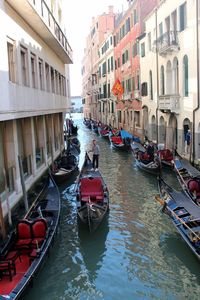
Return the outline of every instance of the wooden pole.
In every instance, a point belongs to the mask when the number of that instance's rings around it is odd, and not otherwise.
[[[2,205],[2,200],[0,197],[0,228],[3,239],[7,238],[6,237],[6,229],[4,219]]]
[[[26,212],[28,212],[28,205],[27,196],[25,184],[23,169],[21,157],[18,155],[19,168],[20,172],[20,176],[22,188],[23,194],[24,203]]]
[[[8,183],[6,174],[6,170],[8,170],[8,165],[7,154],[7,150],[5,137],[6,137],[5,127],[5,123],[3,122],[2,128],[3,140],[3,171],[5,183],[6,202],[7,206],[8,216],[8,221],[10,226],[12,226],[12,218],[10,206],[9,202],[8,191]]]

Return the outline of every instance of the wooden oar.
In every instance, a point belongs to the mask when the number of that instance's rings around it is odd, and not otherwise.
[[[198,239],[196,240],[200,240],[200,236],[193,231],[181,218],[179,218],[177,214],[172,210],[168,207],[167,208],[177,219],[178,220],[187,228],[188,228],[191,233]],[[166,202],[157,195],[155,196],[155,200],[159,202],[162,205],[164,205]],[[193,242],[195,240],[191,237],[189,237],[192,239]]]

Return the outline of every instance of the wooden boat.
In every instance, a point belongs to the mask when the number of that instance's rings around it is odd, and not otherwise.
[[[84,119],[83,123],[87,128],[91,129],[91,120],[89,119]]]
[[[78,168],[78,161],[77,156],[73,155],[75,154],[67,153],[66,152],[56,160],[52,168],[52,176],[56,183],[59,184],[66,182]]]
[[[86,154],[84,163],[77,182],[77,188],[76,192],[77,198],[77,212],[78,218],[81,223],[86,224],[90,232],[92,232],[97,229],[97,228],[104,218],[109,208],[109,193],[106,185],[100,172],[98,171],[92,171],[92,164],[90,159],[88,155]]]
[[[200,205],[200,172],[190,164],[188,160],[182,158],[178,155],[176,155],[174,159],[174,169],[176,173],[179,182],[181,186],[187,195],[189,195],[196,204]]]
[[[149,173],[154,175],[158,175],[160,171],[160,163],[158,158],[156,156],[152,162],[149,158],[149,156],[146,152],[146,150],[141,144],[134,142],[131,145],[133,156],[136,162],[136,165],[141,169]]]
[[[195,204],[189,196],[184,193],[184,191],[179,192],[170,187],[162,178],[159,178],[158,183],[159,190],[160,194],[160,197],[157,196],[156,199],[163,206],[162,211],[169,216],[173,224],[183,239],[195,255],[200,259],[200,207]]]
[[[75,127],[73,123],[72,122],[71,129],[71,134],[73,135],[77,135],[78,130],[78,126],[76,125]]]
[[[73,137],[75,138],[70,138],[70,142],[72,146],[76,148],[77,151],[80,155],[80,143],[78,139],[79,138]]]
[[[106,126],[105,128],[98,127],[98,131],[100,136],[105,138],[109,138],[109,132],[110,134],[109,128],[108,130]]]
[[[24,219],[18,222],[16,229],[11,235],[8,241],[1,251],[0,256],[0,299],[10,299],[15,300],[21,298],[25,291],[33,282],[40,268],[48,256],[55,236],[58,225],[60,213],[60,195],[57,187],[53,181],[49,179],[43,192],[32,206],[28,213],[26,215]]]

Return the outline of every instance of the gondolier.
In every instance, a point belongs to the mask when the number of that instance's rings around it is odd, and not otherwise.
[[[88,152],[93,152],[93,166],[92,170],[98,171],[99,159],[100,152],[100,148],[98,144],[97,145],[95,138],[93,141],[93,147],[91,151]]]

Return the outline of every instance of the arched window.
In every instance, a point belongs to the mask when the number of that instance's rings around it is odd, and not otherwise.
[[[152,76],[152,72],[150,69],[149,76],[149,92],[150,100],[153,100],[153,81]]]
[[[167,62],[166,73],[166,93],[167,95],[171,95],[172,91],[172,71],[171,62],[169,61]]]
[[[172,89],[173,94],[179,94],[179,68],[178,59],[175,57],[173,61],[173,67],[172,76],[173,74],[172,78],[173,78],[172,82],[173,90]]]
[[[164,71],[164,67],[162,64],[160,71],[160,93],[161,95],[165,95],[165,80]]]
[[[188,74],[188,58],[186,54],[183,59],[183,84],[184,89],[183,92],[184,96],[187,97],[189,96],[189,86],[188,77],[189,79]]]

